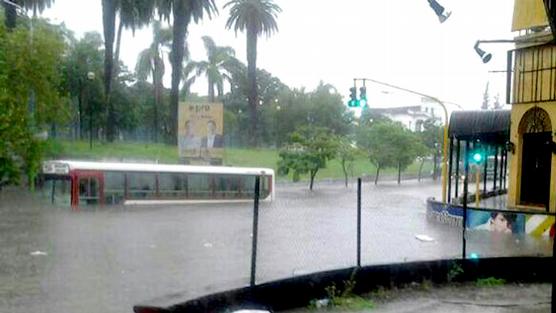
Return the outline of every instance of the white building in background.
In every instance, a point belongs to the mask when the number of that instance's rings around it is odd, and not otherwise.
[[[423,131],[423,123],[428,119],[434,118],[435,119],[441,120],[438,111],[441,109],[436,102],[430,102],[427,98],[422,98],[420,104],[382,108],[373,108],[374,112],[382,115],[396,122],[399,122],[410,131],[418,132]]]

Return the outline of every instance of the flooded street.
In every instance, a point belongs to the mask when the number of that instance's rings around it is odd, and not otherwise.
[[[178,293],[190,297],[248,285],[251,254],[252,203],[173,206],[152,206],[88,208],[78,212],[42,204],[35,197],[19,191],[7,191],[0,194],[0,312],[131,312],[133,305],[164,296]],[[301,185],[278,185],[275,202],[262,204],[260,209],[257,283],[322,270],[356,265],[356,191],[353,185],[346,189],[340,184],[319,184],[312,193]],[[383,182],[376,186],[368,183],[363,186],[362,249],[363,265],[372,264],[461,257],[461,229],[427,222],[424,202],[427,197],[440,195],[440,185],[432,182],[405,181],[399,186],[392,182]],[[468,251],[482,255],[546,255],[552,251],[549,240],[535,240],[508,235],[496,238],[485,232],[473,232],[468,239]],[[415,239],[418,234],[430,236],[434,241],[426,242]]]

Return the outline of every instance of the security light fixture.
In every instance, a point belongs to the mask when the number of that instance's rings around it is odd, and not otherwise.
[[[487,63],[491,60],[492,56],[492,55],[479,48],[479,45],[480,41],[477,41],[474,46],[474,49],[476,52],[481,58],[483,62],[483,63]]]
[[[428,0],[429,4],[434,11],[438,18],[440,22],[440,23],[444,23],[448,18],[451,14],[451,12],[446,12],[445,8],[441,5],[435,0]]]

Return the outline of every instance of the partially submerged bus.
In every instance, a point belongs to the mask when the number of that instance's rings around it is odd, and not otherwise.
[[[139,204],[168,204],[218,202],[239,202],[253,200],[256,176],[260,176],[260,201],[272,201],[274,197],[274,170],[265,168],[251,168],[156,164],[121,163],[93,162],[58,160],[58,161],[44,161],[39,179],[39,185],[43,193],[52,203],[67,204],[75,208],[86,205]]]

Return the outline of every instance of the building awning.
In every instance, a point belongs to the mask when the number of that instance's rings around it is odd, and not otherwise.
[[[510,128],[511,114],[509,110],[498,110],[488,111],[484,110],[482,111],[458,111],[452,112],[449,125],[449,136],[461,140],[478,140],[493,144],[505,144],[509,138]]]

